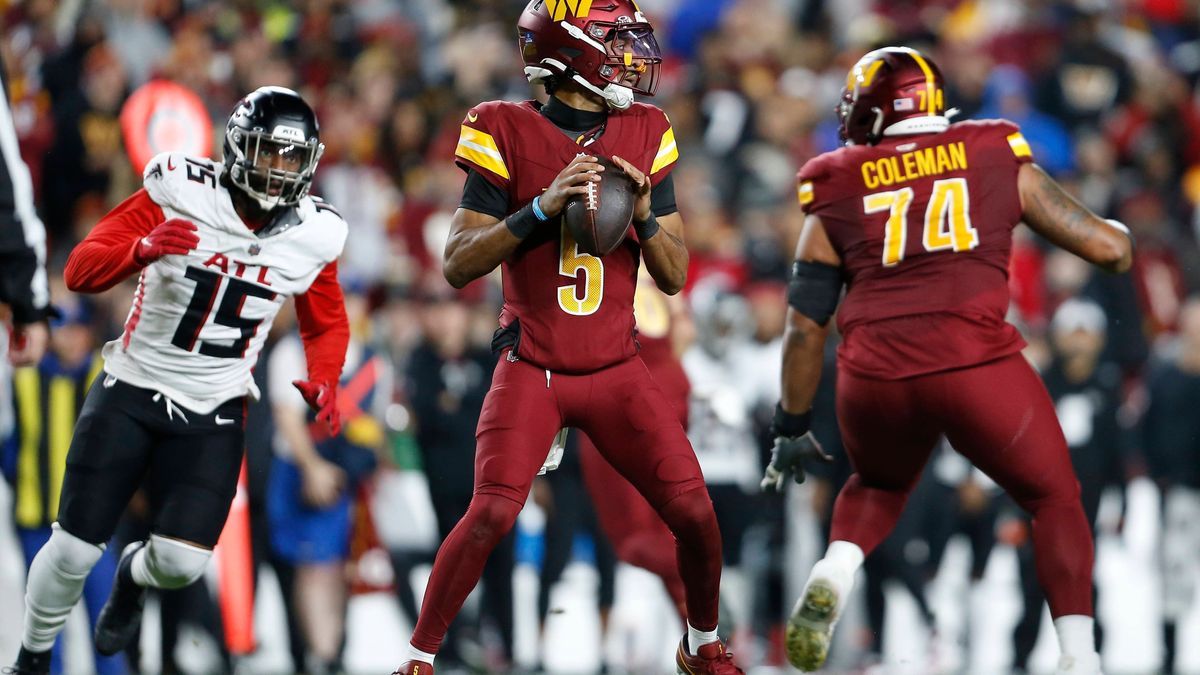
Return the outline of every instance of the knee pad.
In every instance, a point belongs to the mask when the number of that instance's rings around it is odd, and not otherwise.
[[[45,546],[46,550],[55,569],[65,576],[74,577],[85,577],[95,565],[103,553],[105,546],[93,544],[83,540],[68,532],[56,522],[52,524],[52,534]]]
[[[152,534],[147,545],[134,561],[134,575],[147,580],[150,586],[165,589],[176,589],[184,587],[199,579],[204,572],[212,551],[189,543]],[[143,567],[141,575],[137,567]],[[142,565],[138,565],[139,559]]]
[[[506,497],[478,493],[473,499],[464,518],[469,520],[469,532],[472,539],[484,542],[498,542],[511,530],[521,509],[521,505]]]

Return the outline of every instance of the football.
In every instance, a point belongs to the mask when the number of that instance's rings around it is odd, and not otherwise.
[[[600,157],[596,161],[606,169],[600,173],[601,181],[587,183],[590,191],[581,195],[572,195],[565,205],[563,216],[581,252],[596,256],[603,256],[614,250],[624,239],[630,227],[637,195],[635,182],[617,165],[608,158]]]

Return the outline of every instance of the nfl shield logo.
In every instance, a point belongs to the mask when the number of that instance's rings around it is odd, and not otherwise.
[[[261,250],[261,246],[257,243],[253,243],[255,244],[250,245],[248,251],[251,256],[257,256]]]

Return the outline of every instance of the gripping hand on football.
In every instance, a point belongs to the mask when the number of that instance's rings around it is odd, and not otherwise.
[[[337,407],[337,386],[328,382],[317,382],[301,380],[291,382],[301,393],[305,401],[316,413],[316,419],[326,423],[332,435],[337,435],[340,431],[341,426],[340,413]]]
[[[771,432],[775,439],[771,462],[766,469],[760,485],[762,490],[782,492],[790,473],[797,484],[802,484],[806,477],[804,465],[807,460],[816,460],[826,463],[832,462],[833,458],[827,454],[809,429],[811,412],[798,415],[790,414],[777,405],[774,419],[771,426]]]
[[[572,195],[587,193],[587,182],[600,181],[599,173],[604,170],[603,166],[596,163],[597,157],[585,154],[579,154],[558,174],[547,189],[541,194],[539,202],[540,208],[547,217],[557,216],[561,212]]]
[[[134,251],[133,258],[139,265],[146,266],[167,255],[184,255],[195,249],[199,242],[196,225],[188,220],[173,218],[159,224],[149,233],[140,239]]]
[[[634,182],[637,186],[637,200],[634,207],[633,218],[635,222],[644,222],[649,219],[651,210],[651,182],[649,177],[625,160],[613,155],[613,162],[619,166]]]

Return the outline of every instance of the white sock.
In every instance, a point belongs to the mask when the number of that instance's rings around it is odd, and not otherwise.
[[[717,642],[719,640],[716,627],[710,631],[702,631],[695,628],[689,623],[687,623],[689,652],[694,655],[698,654],[698,650],[701,646]]]
[[[22,644],[31,652],[42,652],[51,649],[57,636],[61,631],[74,606],[82,595],[87,576],[103,552],[103,548],[84,541],[63,530],[54,522],[52,536],[35,557],[28,574],[26,592],[26,608]]]
[[[834,541],[829,544],[824,559],[833,562],[853,576],[862,565],[865,557],[861,548],[852,542],[844,541]]]
[[[1081,657],[1096,653],[1094,638],[1094,620],[1091,616],[1079,615],[1066,615],[1058,618],[1053,621],[1057,634],[1062,654],[1073,657]]]
[[[415,647],[410,643],[407,648],[404,658],[405,662],[412,661],[417,661],[426,663],[432,666],[434,664],[435,654],[423,652]]]

